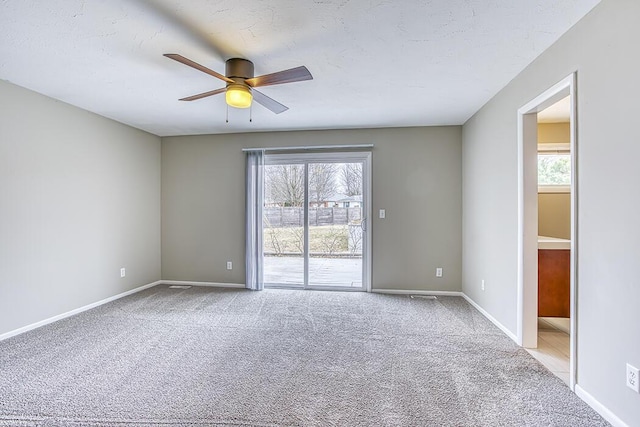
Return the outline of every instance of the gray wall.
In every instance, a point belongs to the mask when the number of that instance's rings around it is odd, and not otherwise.
[[[629,425],[637,425],[640,418],[640,395],[625,387],[625,362],[640,367],[640,333],[637,316],[640,293],[637,259],[640,252],[640,228],[637,220],[640,209],[640,191],[630,191],[640,180],[637,160],[640,156],[636,114],[640,114],[640,81],[637,77],[640,64],[638,52],[640,4],[637,0],[605,0],[537,59],[468,121],[463,128],[463,291],[515,334],[516,329],[517,237],[517,109],[572,72],[578,70],[578,195],[579,201],[578,282],[578,384]],[[487,280],[486,292],[480,290],[481,279]]]
[[[413,128],[257,133],[162,138],[162,278],[168,280],[244,283],[244,247],[245,169],[242,148],[287,146],[373,143],[375,147],[372,154],[373,262],[372,286],[378,289],[436,290],[461,291],[461,127],[434,128]],[[435,267],[444,267],[444,278],[435,278]],[[379,208],[386,208],[386,219],[379,219],[376,214]],[[225,261],[234,261],[234,271],[226,270]]]
[[[160,276],[160,138],[43,96],[0,80],[0,334],[43,320],[157,280]],[[127,277],[120,279],[120,267],[127,268]]]

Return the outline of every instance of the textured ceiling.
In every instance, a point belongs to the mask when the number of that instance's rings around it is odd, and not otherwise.
[[[108,0],[0,0],[0,78],[71,104],[161,136],[275,130],[442,125],[462,124],[534,59],[600,1],[596,0],[317,0],[242,1],[234,0]],[[178,98],[222,87],[219,80],[161,56],[165,53],[178,53],[224,74],[224,60],[238,56],[255,62],[256,76],[306,64],[315,80],[262,88],[262,92],[291,108],[278,116],[255,104],[252,124],[247,110],[229,109],[229,123],[225,123],[226,105],[222,95],[191,102],[178,102]]]

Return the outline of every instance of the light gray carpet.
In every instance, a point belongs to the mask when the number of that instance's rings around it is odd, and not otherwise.
[[[203,426],[207,425],[258,426],[601,426],[607,424],[566,386],[459,297],[440,297],[435,300],[373,294],[274,290],[258,292],[204,288],[176,290],[158,286],[73,317],[0,342],[0,426]]]

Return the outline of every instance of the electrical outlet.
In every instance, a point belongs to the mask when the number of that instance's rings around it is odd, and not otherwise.
[[[626,364],[626,385],[637,393],[640,393],[640,386],[639,369],[629,364]]]
[[[126,276],[126,272],[125,268],[121,268],[120,270],[120,274],[121,278],[125,277]]]
[[[227,270],[232,270],[233,266],[232,267],[232,263],[231,261],[227,261],[226,266]]]
[[[443,277],[443,269],[441,268],[436,268],[436,277]]]
[[[484,291],[485,291],[485,282],[484,278],[481,282],[481,290]]]

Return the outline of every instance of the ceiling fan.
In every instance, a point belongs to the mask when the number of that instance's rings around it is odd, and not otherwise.
[[[226,93],[226,101],[228,105],[237,108],[249,108],[253,99],[266,108],[277,114],[287,111],[287,107],[255,89],[257,87],[304,81],[314,79],[306,67],[302,66],[256,77],[254,77],[254,66],[251,61],[239,58],[234,58],[226,60],[226,76],[216,72],[178,54],[164,54],[164,56],[196,69],[226,82],[226,87],[206,92],[180,99],[180,101],[192,101],[222,93]]]

